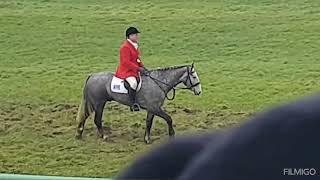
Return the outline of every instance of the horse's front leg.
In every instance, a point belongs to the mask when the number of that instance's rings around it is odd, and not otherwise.
[[[153,124],[154,114],[149,111],[147,113],[146,124],[146,128],[145,132],[144,141],[146,144],[150,144],[151,143],[150,138],[151,131],[152,125]]]
[[[169,137],[174,137],[175,135],[175,131],[173,127],[173,124],[172,119],[166,112],[161,109],[160,109],[154,113],[156,115],[164,119],[166,122],[168,126]]]

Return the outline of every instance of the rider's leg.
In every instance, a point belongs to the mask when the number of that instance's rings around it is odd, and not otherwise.
[[[138,86],[138,83],[136,78],[134,77],[130,77],[126,78],[126,80],[128,83],[130,87],[128,88],[129,96],[131,104],[131,110],[134,111],[138,111],[140,110],[140,106],[137,104],[136,99],[136,90]]]
[[[126,80],[129,84],[132,89],[136,90],[138,83],[137,85],[137,81],[136,77],[131,76],[127,78],[126,79]]]

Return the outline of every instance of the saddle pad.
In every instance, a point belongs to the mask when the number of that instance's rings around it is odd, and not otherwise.
[[[129,92],[128,91],[125,87],[124,84],[125,80],[117,77],[113,76],[111,83],[111,91],[117,93],[121,93],[125,94]],[[137,91],[139,91],[141,87],[141,80],[138,85]]]

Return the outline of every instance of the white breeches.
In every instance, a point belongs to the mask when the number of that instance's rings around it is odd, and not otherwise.
[[[136,90],[138,86],[137,80],[136,77],[131,76],[131,77],[126,78],[126,80],[129,84],[132,89]]]

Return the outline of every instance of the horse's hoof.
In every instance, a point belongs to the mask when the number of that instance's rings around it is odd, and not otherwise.
[[[105,142],[106,141],[108,140],[108,136],[107,135],[103,135],[102,138]]]
[[[174,134],[169,134],[169,138],[172,139],[176,138],[175,137],[175,134],[173,133]]]
[[[75,136],[75,139],[78,140],[82,140],[82,135],[79,134]]]
[[[140,105],[136,103],[135,103],[130,107],[130,111],[135,112],[140,111]]]
[[[145,144],[151,144],[151,140],[150,139],[146,139],[146,137],[144,140]]]

